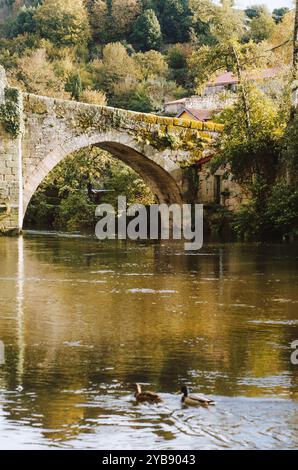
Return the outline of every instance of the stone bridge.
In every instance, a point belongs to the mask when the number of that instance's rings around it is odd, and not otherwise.
[[[4,69],[0,67],[0,233],[21,232],[25,212],[32,196],[42,181],[57,164],[70,154],[83,148],[95,145],[117,157],[136,171],[151,188],[158,202],[174,203],[193,202],[195,196],[189,176],[191,165],[204,156],[208,145],[223,128],[219,124],[188,121],[122,110],[24,93],[7,85]]]

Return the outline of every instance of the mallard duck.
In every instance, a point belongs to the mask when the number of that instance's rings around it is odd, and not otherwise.
[[[199,405],[204,406],[215,405],[215,403],[213,400],[209,399],[206,397],[198,395],[189,395],[188,393],[188,389],[186,386],[182,386],[181,389],[181,393],[183,393],[182,399],[181,400],[183,404],[193,406],[197,406]]]
[[[162,401],[159,395],[154,392],[148,391],[142,391],[140,384],[135,384],[136,390],[134,395],[137,401],[140,402],[146,402],[157,403]]]

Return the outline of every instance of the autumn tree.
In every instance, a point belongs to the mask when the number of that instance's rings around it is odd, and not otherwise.
[[[151,77],[157,76],[161,77],[165,77],[168,71],[168,66],[166,61],[164,55],[157,51],[152,50],[144,53],[138,53],[133,56],[133,58],[139,67],[142,73],[144,79],[146,80]]]
[[[141,5],[139,0],[112,0],[111,5],[112,30],[114,38],[112,39],[116,40],[128,38],[132,31],[133,24],[141,12]]]
[[[257,16],[253,17],[250,23],[250,32],[249,36],[256,42],[260,42],[264,40],[269,38],[273,31],[275,27],[275,23],[270,13],[264,9]]]
[[[89,18],[90,24],[92,28],[93,37],[98,41],[103,44],[109,41],[110,28],[111,24],[111,17],[108,8],[106,0],[96,0],[89,6],[89,13],[90,11]]]
[[[122,82],[127,78],[135,82],[140,79],[141,73],[139,68],[133,58],[129,56],[125,47],[121,43],[117,42],[115,43],[107,44],[103,49],[102,60],[98,60],[93,63],[93,67],[95,72],[98,88],[102,89],[106,92],[108,96],[112,96],[115,90],[119,85]]]
[[[83,43],[87,40],[89,33],[87,14],[82,0],[77,0],[74,2],[71,0],[44,0],[42,4],[38,7],[35,17],[39,34],[44,38],[48,39],[53,42],[56,46],[71,45],[75,45]]]

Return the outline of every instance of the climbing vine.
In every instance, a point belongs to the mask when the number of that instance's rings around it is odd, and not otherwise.
[[[20,97],[20,93],[18,89],[12,88],[5,88],[5,102],[0,105],[0,121],[5,131],[12,135],[15,139],[19,134],[21,130],[21,114]]]

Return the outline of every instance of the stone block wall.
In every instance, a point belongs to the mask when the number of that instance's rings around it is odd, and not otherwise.
[[[6,233],[18,231],[18,216],[19,194],[19,170],[18,166],[19,154],[19,141],[17,137],[13,138],[4,128],[0,122],[0,233]],[[0,106],[4,103],[5,99],[4,91],[7,86],[4,70],[0,66]]]
[[[220,204],[231,211],[237,210],[243,202],[245,202],[246,198],[240,186],[233,180],[233,176],[229,173],[228,178],[224,177],[224,170],[219,170],[213,175],[211,175],[207,168],[203,166],[199,172],[198,176],[199,180],[198,189],[198,201],[206,205],[216,203],[216,176],[220,177]]]

